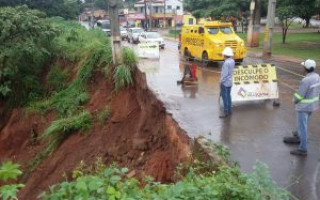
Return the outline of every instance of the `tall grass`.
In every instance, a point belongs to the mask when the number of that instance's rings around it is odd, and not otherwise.
[[[121,65],[115,68],[114,73],[114,77],[113,75],[115,86],[115,90],[118,91],[125,87],[133,84],[133,80],[132,76],[136,68],[138,61],[137,57],[132,49],[128,48],[124,48],[122,51],[122,55],[123,65]]]
[[[116,91],[120,91],[123,88],[132,84],[133,82],[132,76],[132,72],[129,67],[127,67],[123,65],[122,65],[115,68],[114,76],[115,88]]]
[[[132,49],[128,48],[124,48],[122,51],[122,54],[123,64],[128,67],[132,70],[136,70],[135,69],[138,63],[138,59],[136,55]]]

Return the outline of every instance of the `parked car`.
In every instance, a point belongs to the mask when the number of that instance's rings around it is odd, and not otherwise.
[[[123,27],[120,27],[120,31],[121,39],[124,40],[128,38],[128,34],[127,30]]]
[[[128,42],[131,43],[131,42],[133,43],[137,43],[139,40],[139,35],[143,32],[145,31],[141,28],[129,28],[128,31]]]
[[[98,20],[95,25],[94,28],[98,28],[102,29],[104,33],[105,33],[109,36],[111,36],[111,32],[110,25],[111,27],[110,22],[110,20]]]
[[[163,49],[165,46],[164,40],[160,35],[159,33],[155,32],[144,32],[139,35],[139,42],[155,42],[159,43],[159,47]]]

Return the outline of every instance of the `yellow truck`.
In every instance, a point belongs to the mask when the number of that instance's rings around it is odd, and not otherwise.
[[[231,47],[234,53],[234,59],[238,62],[242,62],[246,55],[247,50],[246,50],[244,42],[234,31],[231,23],[216,21],[209,21],[201,24],[195,25],[191,25],[183,26],[180,37],[180,51],[182,55],[188,58],[195,58],[201,60],[205,62],[212,61],[223,61],[225,57],[221,54],[225,47]]]

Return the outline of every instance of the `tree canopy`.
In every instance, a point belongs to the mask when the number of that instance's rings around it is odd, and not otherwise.
[[[223,0],[225,1],[217,0],[185,0],[184,3],[185,9],[190,12],[197,18],[207,17],[218,18],[224,17],[233,16],[235,17],[240,16],[241,13],[246,12],[249,8],[249,6],[250,0]]]
[[[30,8],[35,9],[37,9],[44,12],[49,16],[60,16],[69,19],[75,18],[79,13],[80,11],[81,0],[0,0],[0,7],[7,6],[13,6],[26,5]]]

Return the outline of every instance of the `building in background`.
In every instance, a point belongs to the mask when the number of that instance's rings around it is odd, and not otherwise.
[[[141,22],[143,26],[146,22],[148,26],[149,27],[173,27],[176,25],[182,25],[183,21],[183,16],[184,12],[183,7],[183,1],[181,0],[141,0],[137,2],[136,2],[134,6],[135,10],[139,13],[145,15],[145,9],[146,7],[147,19],[143,19]]]

